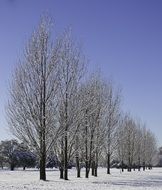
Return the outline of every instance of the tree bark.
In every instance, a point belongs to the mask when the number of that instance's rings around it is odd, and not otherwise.
[[[77,178],[80,178],[80,172],[81,168],[80,170],[79,156],[77,154],[76,159],[76,164],[77,174]]]
[[[98,166],[97,161],[95,165],[94,176],[97,177],[98,173],[97,172]]]
[[[123,159],[121,163],[122,172],[124,172],[123,161]]]
[[[92,176],[96,175],[95,174],[95,161],[92,161],[92,168],[91,166],[92,172]]]
[[[10,169],[12,171],[14,171],[15,165],[12,163],[11,162]]]
[[[110,154],[108,152],[107,157],[107,174],[110,174]]]
[[[43,152],[41,153],[40,162],[40,180],[44,180],[45,182],[46,178],[46,156],[45,152]]]
[[[68,139],[67,134],[68,130],[68,126],[67,121],[68,123],[67,119],[68,121],[68,115],[67,110],[68,112],[67,108],[68,110],[68,94],[66,89],[66,93],[65,106],[65,136],[64,141],[65,139],[64,155],[64,179],[67,180],[68,180]]]
[[[63,179],[63,175],[64,177],[63,172],[63,167],[61,165],[59,169],[60,171],[60,179]]]
[[[145,162],[143,162],[143,171],[145,171]]]

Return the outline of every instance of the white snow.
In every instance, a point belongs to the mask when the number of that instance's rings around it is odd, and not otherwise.
[[[59,180],[59,172],[57,169],[53,171],[47,171],[47,181],[39,181],[39,170],[34,170],[20,171],[22,170],[12,171],[0,170],[0,189],[3,190],[11,190],[9,189],[16,190],[136,190],[152,190],[150,189],[158,190],[162,190],[162,168],[153,168],[153,170],[146,170],[145,172],[141,171],[133,171],[129,173],[127,172],[121,173],[121,171],[117,169],[111,169],[112,174],[107,176],[105,168],[99,168],[98,177],[94,177],[90,175],[89,179],[84,178],[84,171],[82,169],[81,178],[76,178],[76,169],[69,170],[69,181]]]

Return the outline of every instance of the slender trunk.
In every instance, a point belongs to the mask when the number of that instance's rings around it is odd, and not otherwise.
[[[121,163],[122,172],[124,172],[124,166],[123,168],[124,163],[123,165],[123,159]]]
[[[108,152],[107,157],[107,174],[110,174],[110,154]]]
[[[94,172],[94,176],[97,177],[98,173],[97,175],[98,163],[98,149],[96,148],[95,160],[94,164],[95,168]]]
[[[76,159],[76,164],[77,174],[77,178],[80,178],[80,167],[79,156],[77,154]]]
[[[89,176],[89,169],[86,165],[86,173],[85,177],[88,178]]]
[[[46,162],[46,157],[44,153],[41,154],[40,163],[40,180],[44,180],[45,182],[46,178],[46,170],[45,166]]]
[[[67,180],[68,180],[68,165],[67,152],[68,151],[67,148],[67,142],[68,144],[67,139],[67,132],[66,130],[65,140],[65,144],[64,157],[64,179]]]
[[[131,172],[131,153],[129,152],[128,165],[128,172]]]
[[[43,132],[42,137],[41,145],[41,149],[40,164],[40,180],[44,180],[45,182],[46,178],[46,154],[45,139],[45,132]]]
[[[26,168],[26,166],[23,166],[23,170],[27,169]]]
[[[81,171],[80,165],[79,152],[79,138],[77,133],[76,138],[75,146],[76,156],[76,164],[77,174],[77,178],[80,178],[80,169]]]
[[[60,179],[63,179],[63,167],[61,166],[59,167],[60,173]]]
[[[68,94],[66,89],[66,93],[65,108],[65,135],[64,142],[65,140],[64,155],[64,179],[67,180],[68,180],[68,139],[67,135],[68,129],[68,120],[67,122],[68,118],[68,112],[67,114],[68,108]]]
[[[42,80],[42,84],[40,102],[41,106],[40,104],[41,123],[40,140],[40,180],[46,180],[46,58],[43,54],[45,53],[43,52],[41,59],[41,68]]]
[[[12,163],[11,162],[10,169],[12,171],[14,171],[15,165]]]
[[[145,171],[145,162],[143,162],[143,171]]]
[[[98,164],[96,161],[95,165],[94,176],[97,177],[98,173],[97,174]]]
[[[60,172],[60,179],[63,179],[64,177],[64,163],[63,150],[63,142],[62,140],[62,144],[61,147],[62,145],[61,156],[61,160],[59,168]]]
[[[40,155],[41,153],[40,160],[40,180],[44,180],[45,182],[46,178],[46,145],[45,141],[46,143],[45,134],[45,124],[46,126],[45,121],[45,103],[43,103],[43,124],[42,129],[43,127],[41,134],[41,145],[40,150],[41,148],[41,152]]]
[[[92,168],[91,166],[92,172],[92,176],[96,175],[95,174],[95,161],[92,161]]]
[[[138,170],[139,172],[141,167],[140,164],[140,156],[138,159]]]
[[[86,170],[85,177],[88,178],[89,176],[89,168],[88,153],[88,139],[87,141],[88,135],[88,129],[87,114],[87,109],[86,111],[86,117],[85,132],[85,164]]]

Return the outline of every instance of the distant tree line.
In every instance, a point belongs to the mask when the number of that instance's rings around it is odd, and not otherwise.
[[[50,37],[50,20],[46,18],[42,18],[38,28],[33,34],[25,48],[24,55],[16,69],[11,82],[10,97],[7,109],[8,122],[11,132],[21,142],[31,150],[33,151],[39,161],[40,175],[40,179],[46,180],[46,166],[48,157],[51,153],[56,157],[60,172],[60,178],[68,179],[68,169],[71,163],[75,164],[77,171],[77,177],[80,177],[81,168],[85,166],[85,177],[89,178],[90,168],[92,171],[92,175],[97,176],[97,169],[100,164],[106,165],[108,174],[110,174],[111,163],[115,160],[122,169],[126,166],[130,172],[132,168],[151,167],[152,165],[153,157],[156,150],[156,140],[152,132],[148,130],[139,122],[134,119],[128,114],[122,113],[121,104],[121,93],[120,89],[116,88],[111,80],[107,81],[103,80],[99,72],[92,74],[88,77],[85,76],[87,62],[80,48],[72,38],[70,30],[67,30],[53,42]]]

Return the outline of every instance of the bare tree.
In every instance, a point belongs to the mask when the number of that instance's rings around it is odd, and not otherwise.
[[[126,158],[126,148],[125,150],[126,144],[126,139],[125,141],[126,137],[125,122],[125,117],[121,115],[119,122],[119,126],[117,130],[117,157],[119,161],[120,166],[122,170],[123,173],[124,169],[124,167],[125,163],[124,165]]]
[[[137,126],[136,131],[136,135],[135,150],[135,155],[134,164],[137,166],[138,170],[139,172],[140,170],[142,162],[141,164],[142,147],[141,149],[142,136],[141,125],[139,121],[136,126]]]
[[[40,160],[40,180],[46,180],[45,166],[46,164],[46,156],[50,148],[53,144],[56,137],[58,133],[58,126],[56,122],[56,93],[58,85],[58,72],[57,68],[58,58],[57,48],[51,45],[50,36],[50,20],[44,17],[41,22],[37,30],[33,34],[27,45],[24,53],[24,57],[17,68],[14,75],[10,90],[10,98],[7,109],[9,126],[12,133],[20,140],[28,144],[32,148],[36,151],[39,156]]]
[[[63,36],[59,39],[57,43],[59,47],[59,77],[58,81],[59,87],[58,85],[59,95],[59,109],[60,109],[59,113],[60,113],[59,117],[61,118],[58,120],[62,122],[61,126],[63,130],[63,134],[61,142],[62,142],[63,150],[62,154],[64,158],[62,163],[64,164],[64,179],[67,180],[68,178],[68,163],[74,153],[74,148],[73,150],[76,135],[78,130],[79,125],[78,124],[78,120],[79,114],[77,105],[78,103],[78,90],[80,83],[82,77],[84,72],[85,59],[82,55],[81,51],[78,46],[74,42],[71,36],[71,32],[69,30],[64,32]]]
[[[86,170],[85,177],[88,178],[91,166],[94,172],[93,175],[97,176],[97,174],[98,158],[100,153],[101,139],[101,123],[102,103],[102,99],[103,101],[102,94],[102,82],[100,78],[95,74],[93,74],[88,81],[86,81],[84,85],[83,83],[81,90],[80,91],[82,97],[81,98],[82,116],[81,128],[82,128],[81,132],[82,132],[81,140],[79,141],[83,142],[83,150],[82,148],[84,163],[85,161],[85,166]]]
[[[105,102],[104,119],[103,117],[104,122],[105,132],[105,136],[104,151],[106,155],[107,165],[107,174],[110,174],[110,167],[111,157],[114,152],[115,152],[117,145],[117,129],[119,120],[120,112],[120,103],[121,97],[120,92],[119,90],[115,90],[113,85],[112,82],[110,82],[106,85],[105,92]]]
[[[146,167],[147,165],[148,169],[151,169],[154,163],[154,160],[153,160],[155,153],[156,155],[157,148],[156,139],[153,133],[149,130],[147,130],[146,143],[146,147],[145,145],[146,151],[145,149],[146,161]]]

